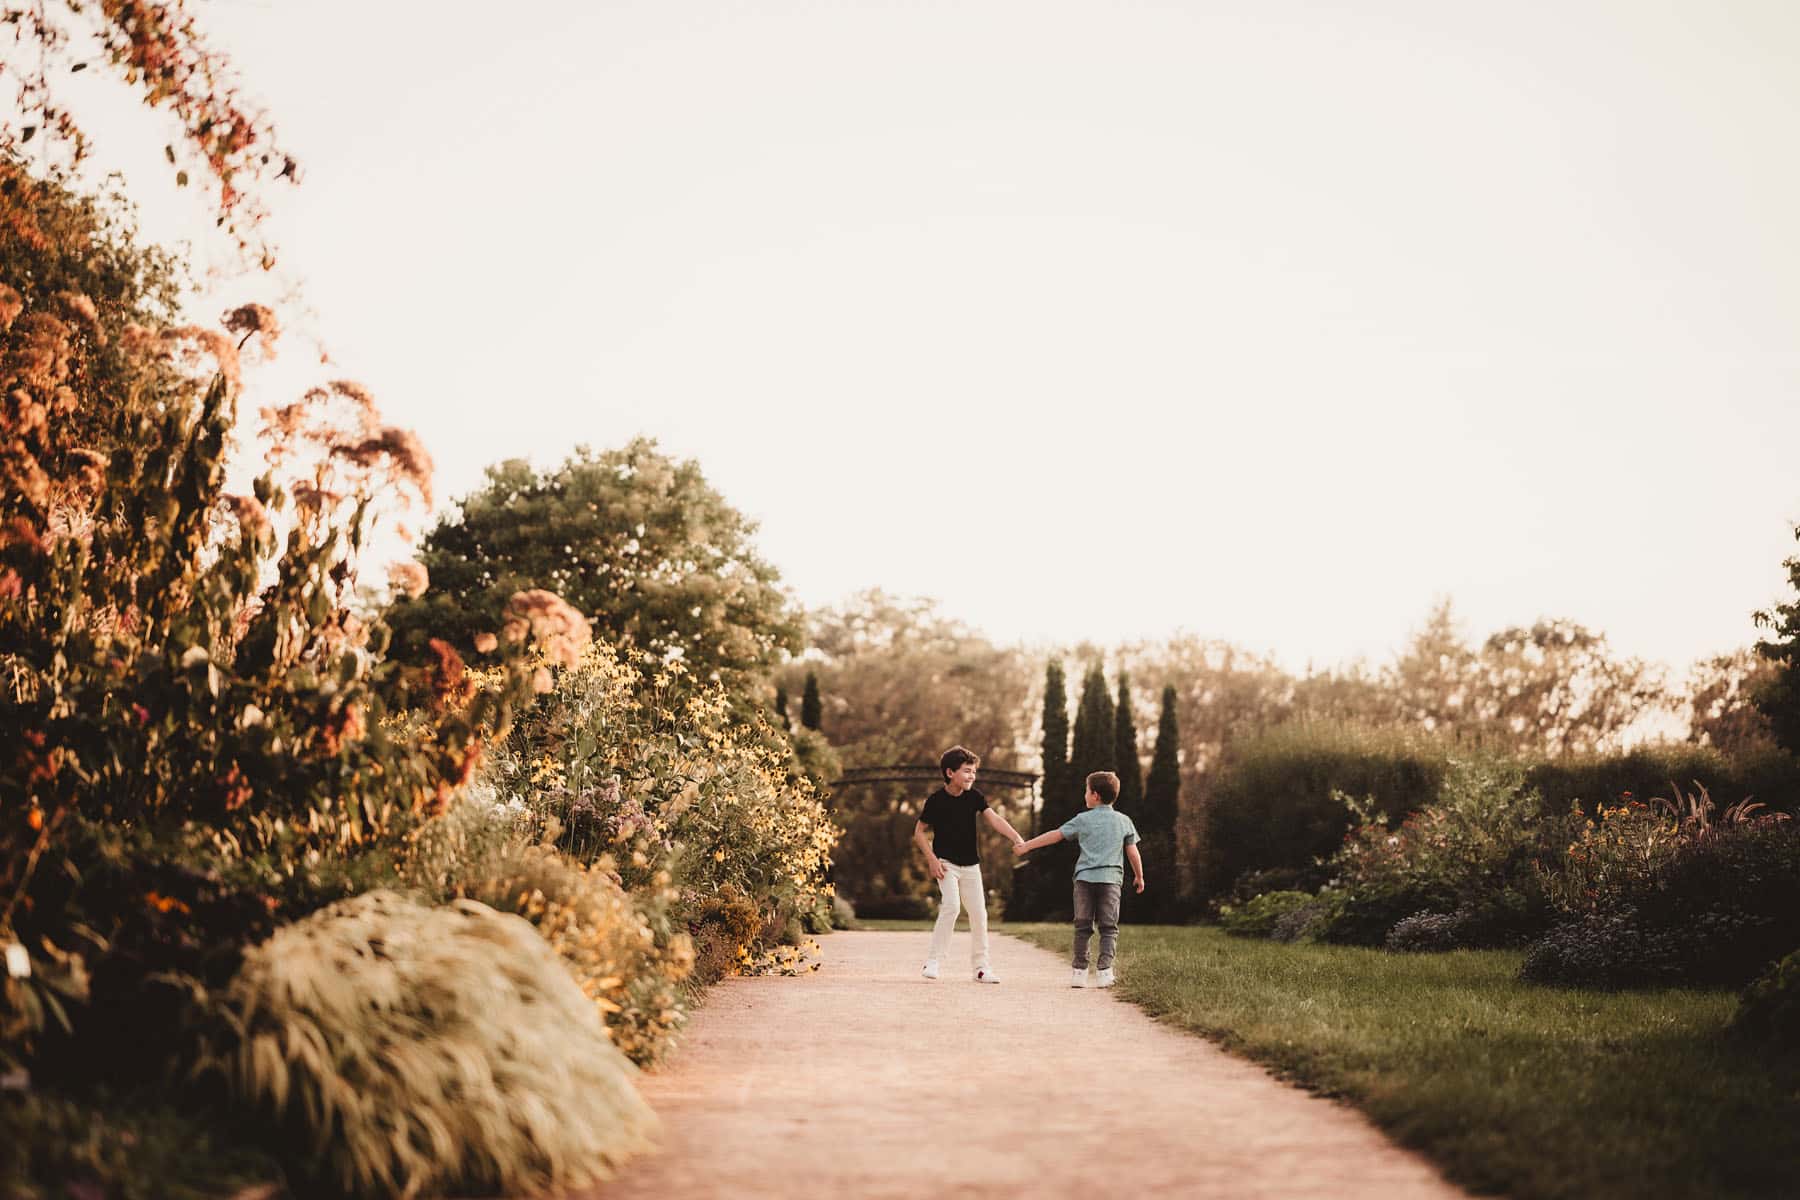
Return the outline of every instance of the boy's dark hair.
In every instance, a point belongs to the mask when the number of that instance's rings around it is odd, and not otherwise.
[[[945,751],[940,761],[940,768],[945,777],[967,764],[980,765],[980,757],[959,744]]]
[[[1115,803],[1119,795],[1120,785],[1119,777],[1115,773],[1108,771],[1100,771],[1089,774],[1086,778],[1086,786],[1088,790],[1098,794],[1102,802],[1109,805]]]

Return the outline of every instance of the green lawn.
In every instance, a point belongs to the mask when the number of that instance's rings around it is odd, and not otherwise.
[[[1673,990],[1611,994],[1529,987],[1515,981],[1520,955],[1506,951],[1397,956],[1380,951],[1233,939],[1213,927],[1125,927],[1120,938],[1119,994],[1177,1027],[1206,1036],[1312,1089],[1343,1098],[1366,1112],[1395,1139],[1432,1157],[1454,1181],[1474,1191],[1535,1198],[1800,1197],[1800,1057],[1741,1042],[1724,1031],[1736,1001],[1730,993]],[[1009,924],[1003,930],[1063,954],[1068,948],[1067,926]],[[883,928],[922,928],[919,922],[881,922]]]

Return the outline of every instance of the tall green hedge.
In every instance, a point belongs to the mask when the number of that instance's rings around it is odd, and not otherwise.
[[[1302,867],[1337,850],[1350,826],[1349,812],[1331,796],[1334,789],[1358,796],[1373,796],[1382,812],[1399,816],[1431,801],[1445,772],[1448,751],[1440,743],[1408,731],[1371,729],[1334,722],[1307,722],[1282,725],[1233,744],[1211,777],[1204,802],[1203,834],[1198,883],[1202,897],[1217,897],[1247,872]]]
[[[1541,792],[1548,810],[1562,813],[1577,799],[1591,815],[1600,802],[1616,802],[1625,791],[1642,800],[1670,796],[1672,784],[1691,794],[1696,782],[1704,787],[1721,810],[1750,796],[1776,810],[1792,813],[1800,808],[1800,760],[1777,751],[1732,760],[1710,748],[1684,744],[1648,745],[1621,754],[1584,756],[1538,763],[1528,769],[1527,784]]]

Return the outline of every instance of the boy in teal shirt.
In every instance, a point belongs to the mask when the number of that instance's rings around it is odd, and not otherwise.
[[[1119,793],[1118,775],[1103,771],[1087,776],[1085,798],[1087,810],[1064,823],[1060,828],[1014,845],[1015,856],[1069,839],[1079,845],[1079,855],[1074,874],[1074,939],[1071,987],[1087,987],[1088,947],[1096,922],[1099,928],[1098,987],[1112,987],[1115,981],[1113,970],[1125,860],[1132,866],[1135,892],[1142,894],[1145,884],[1138,834],[1130,818],[1112,808]]]

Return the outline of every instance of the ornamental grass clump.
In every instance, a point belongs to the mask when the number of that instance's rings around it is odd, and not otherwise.
[[[484,877],[469,880],[459,889],[463,896],[527,919],[555,951],[600,1012],[613,1042],[636,1064],[648,1064],[667,1049],[686,1015],[683,985],[695,968],[694,941],[669,915],[674,895],[667,871],[658,872],[646,887],[627,893],[606,855],[591,866],[576,862],[550,844],[516,844]]]
[[[455,1190],[514,1194],[585,1185],[645,1147],[656,1120],[634,1087],[635,1069],[607,1037],[597,1009],[528,922],[467,899],[433,909],[392,892],[378,891],[341,901],[282,929],[250,952],[230,985],[213,998],[195,1073],[220,1076],[237,1100],[271,1117],[286,1135],[290,1163],[323,1185],[356,1195],[409,1197]]]
[[[400,877],[409,886],[440,902],[465,897],[526,918],[562,957],[565,965],[599,1009],[615,1044],[640,1066],[666,1052],[685,1016],[687,984],[695,972],[695,942],[674,913],[677,897],[667,870],[656,871],[636,889],[624,889],[611,855],[585,865],[555,848],[561,829],[554,821],[543,827],[521,802],[499,803],[488,786],[473,788],[448,811],[416,831],[399,866]],[[643,845],[617,847],[628,855]]]

